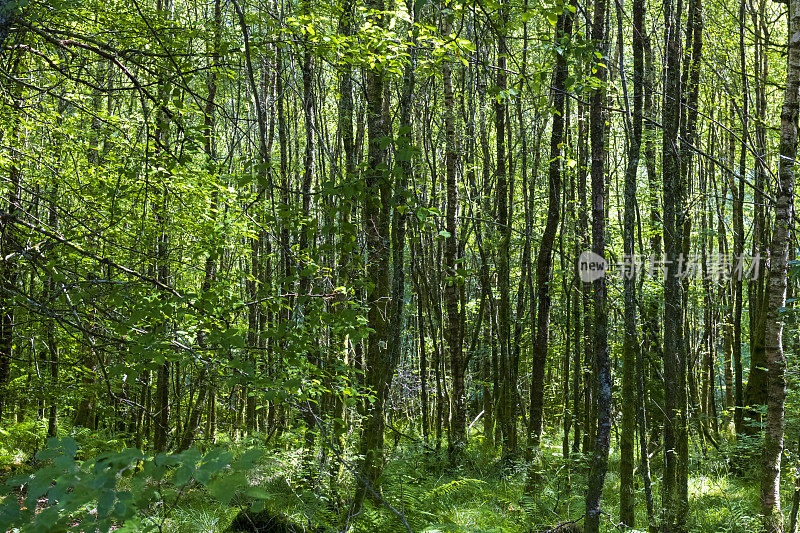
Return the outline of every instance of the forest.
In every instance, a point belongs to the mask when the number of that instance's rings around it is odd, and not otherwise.
[[[800,98],[800,0],[187,0],[0,0],[0,532],[498,532],[797,533],[800,496],[800,245],[794,228]]]

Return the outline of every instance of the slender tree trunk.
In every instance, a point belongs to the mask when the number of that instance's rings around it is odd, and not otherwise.
[[[16,150],[10,150],[10,160],[8,194],[5,209],[7,216],[0,219],[0,415],[0,424],[8,413],[11,402],[9,387],[11,379],[11,361],[15,358],[13,341],[14,335],[15,308],[14,297],[17,290],[18,266],[14,256],[20,247],[19,238],[14,219],[22,214],[20,202],[22,174]],[[15,84],[13,95],[13,110],[14,114],[13,125],[8,143],[12,145],[21,125],[22,102],[21,84]],[[19,61],[18,59],[11,68],[14,75],[18,75]]]
[[[551,298],[550,291],[553,247],[559,222],[561,208],[562,168],[562,159],[564,135],[565,85],[568,74],[567,54],[569,53],[572,30],[572,11],[566,7],[560,15],[555,31],[556,41],[560,43],[562,51],[556,53],[556,63],[553,74],[552,90],[554,111],[551,132],[548,180],[548,207],[547,216],[536,265],[536,302],[537,306],[535,339],[533,346],[530,413],[531,419],[531,441],[528,445],[535,449],[539,447],[542,431],[544,389],[544,378],[549,340],[549,333]],[[575,1],[569,5],[575,8]]]
[[[446,196],[447,200],[446,207],[445,227],[447,232],[444,245],[444,266],[446,277],[443,297],[447,314],[446,339],[448,347],[453,384],[452,397],[453,412],[451,418],[451,432],[449,438],[449,453],[451,461],[455,464],[466,448],[466,417],[464,381],[465,370],[463,357],[462,334],[463,317],[459,307],[458,254],[458,218],[459,197],[456,173],[457,162],[455,120],[452,80],[452,59],[446,58],[442,63],[442,72],[444,99]],[[446,14],[443,29],[444,38],[449,38],[451,27]]]
[[[720,275],[717,291],[722,301],[722,307],[723,323],[722,327],[723,337],[723,375],[724,383],[726,415],[724,419],[727,425],[731,420],[732,408],[734,407],[733,382],[733,340],[734,336],[733,321],[734,310],[732,294],[731,293],[732,285]],[[717,219],[718,249],[720,254],[727,254],[729,249],[725,225],[726,217],[726,201],[717,198]],[[729,186],[735,196],[735,187],[732,175],[725,173],[722,177],[721,199],[727,199]]]
[[[336,287],[348,287],[353,281],[352,253],[355,248],[356,235],[351,220],[354,198],[351,189],[355,179],[355,143],[353,131],[353,120],[354,112],[352,66],[350,54],[348,52],[338,66],[339,74],[339,93],[337,127],[343,155],[343,164],[335,163],[336,168],[340,169],[339,183],[348,193],[339,195],[337,199],[339,238],[336,249],[338,254],[336,270]],[[348,419],[348,410],[344,398],[338,394],[334,400],[335,408],[332,433],[333,440],[340,450],[344,450]],[[353,33],[354,0],[342,0],[337,33],[349,38]],[[333,344],[335,352],[343,351],[350,368],[353,365],[359,343],[354,347],[345,333],[334,333]],[[331,491],[338,494],[338,473],[342,457],[337,453],[332,466]],[[337,300],[338,306],[347,306],[351,305],[347,294],[341,294]],[[337,155],[341,152],[337,145]],[[341,308],[334,305],[334,309]]]
[[[287,119],[286,88],[284,84],[284,72],[283,47],[279,44],[276,48],[275,80],[276,108],[278,128],[278,141],[280,157],[280,205],[282,213],[290,213],[292,208],[290,195],[289,156],[290,139]],[[291,299],[289,295],[292,277],[292,253],[290,245],[291,239],[290,231],[291,219],[285,215],[280,216],[281,227],[278,239],[281,252],[281,278],[280,291],[283,301],[283,308],[276,318],[278,326],[289,323],[291,314]],[[285,412],[282,408],[278,417],[279,433],[285,423]],[[281,338],[281,348],[286,348],[287,341]],[[280,354],[277,361],[278,366],[284,363]]]
[[[487,74],[485,69],[478,69],[476,82],[479,101],[479,113],[478,118],[480,143],[482,159],[482,183],[479,200],[477,204],[479,215],[475,222],[475,234],[480,258],[479,277],[482,289],[486,291],[489,302],[489,316],[488,325],[491,329],[486,341],[490,344],[489,352],[485,355],[483,368],[484,372],[484,404],[485,408],[484,423],[484,435],[486,444],[489,449],[493,449],[495,444],[494,434],[497,415],[496,403],[498,397],[497,392],[496,365],[497,334],[495,301],[491,286],[489,259],[483,244],[484,240],[484,232],[489,235],[489,228],[485,229],[481,223],[481,217],[491,214],[490,187],[490,152],[486,119],[486,84]]]
[[[169,393],[170,363],[166,360],[158,367],[156,381],[155,404],[156,411],[155,416],[153,446],[155,452],[159,453],[166,450],[169,427],[169,414],[170,410]],[[169,282],[168,243],[168,237],[166,221],[167,205],[167,192],[164,188],[157,196],[154,208],[158,233],[156,251],[156,273],[158,281],[166,286]],[[162,323],[158,327],[161,334],[165,332],[167,325]],[[166,293],[162,296],[166,299]]]
[[[576,261],[575,260],[574,276],[571,288],[572,298],[573,342],[572,397],[572,405],[571,420],[574,427],[571,454],[576,455],[580,450],[581,434],[583,421],[581,400],[584,393],[581,387],[582,382],[581,359],[583,342],[581,294],[580,293],[581,282]],[[574,260],[578,258],[581,252],[581,236],[576,223],[574,237]],[[576,189],[574,176],[570,188],[572,195]],[[573,195],[571,202],[573,207],[572,212],[576,212],[576,203]],[[577,222],[577,216],[573,215],[573,222]]]
[[[661,527],[664,533],[685,531],[685,497],[682,486],[683,456],[683,441],[687,438],[685,369],[686,365],[686,348],[684,344],[683,321],[683,301],[678,260],[683,252],[683,184],[678,143],[678,135],[681,119],[681,53],[680,24],[682,3],[678,1],[677,7],[673,6],[673,0],[664,0],[665,26],[665,87],[664,91],[662,148],[663,154],[664,238],[667,268],[664,290],[665,311],[664,316],[664,398],[665,415],[664,434],[665,462],[662,485],[662,506],[664,510]]]
[[[50,386],[47,434],[48,438],[57,436],[58,430],[58,400],[59,383],[60,353],[56,338],[57,323],[51,316],[46,322],[46,329],[45,336],[49,360],[50,380]],[[59,188],[58,183],[54,178],[50,191],[48,202],[48,226],[51,231],[58,232],[58,194]],[[46,280],[42,297],[42,301],[56,301],[56,281],[52,273],[49,273]],[[63,118],[67,105],[65,100],[60,103],[58,108],[59,114],[57,121],[59,128],[63,125]],[[60,161],[64,151],[63,138],[60,134],[57,139],[58,144],[57,149]]]
[[[531,281],[531,245],[533,224],[531,204],[534,190],[529,191],[528,159],[529,149],[526,122],[527,118],[523,110],[523,95],[526,87],[529,39],[528,21],[523,24],[522,39],[522,55],[515,104],[520,152],[520,171],[524,219],[525,237],[519,264],[520,275],[517,287],[517,300],[514,325],[512,357],[512,382],[519,383],[519,368],[522,350],[523,325],[527,322],[525,316],[529,298],[531,308],[532,322],[536,322],[535,315],[533,285]],[[533,428],[532,416],[525,425],[527,429],[527,444],[524,455],[529,460],[532,454]],[[509,211],[514,212],[513,201],[516,194],[513,177],[513,165],[510,165],[510,170]],[[534,167],[538,165],[540,138],[534,140]],[[523,400],[520,396],[518,404],[525,421],[525,409]],[[537,108],[532,123],[538,124],[539,112]],[[523,9],[528,12],[528,0],[524,0]],[[509,131],[509,147],[512,147],[511,136]],[[514,161],[509,148],[509,161]]]
[[[785,369],[786,365],[783,344],[783,318],[781,314],[785,307],[788,269],[788,252],[794,212],[794,164],[797,153],[798,105],[798,90],[800,86],[800,0],[790,0],[789,5],[789,16],[787,68],[783,108],[781,114],[779,180],[776,194],[775,221],[770,250],[770,260],[765,345],[765,358],[768,375],[768,388],[766,426],[764,441],[761,486],[761,507],[763,519],[763,531],[767,533],[781,533],[783,529],[783,519],[780,502],[780,477],[785,425],[784,408],[786,393]]]
[[[607,334],[606,291],[606,280],[604,275],[593,281],[594,327],[594,346],[597,386],[597,427],[590,471],[587,481],[585,531],[589,533],[598,533],[600,524],[602,492],[608,461],[611,425],[611,389],[612,385]],[[599,62],[595,62],[596,73],[600,86],[592,92],[590,114],[591,147],[592,221],[592,251],[599,256],[605,257],[605,231],[606,209],[605,164],[607,155],[606,138],[606,90],[607,68]],[[597,49],[604,56],[607,50],[605,22],[607,7],[606,0],[597,0],[595,4],[591,37]]]
[[[394,363],[388,356],[389,324],[390,309],[387,303],[390,295],[389,268],[390,250],[390,206],[391,184],[386,168],[386,150],[383,139],[389,134],[388,122],[384,112],[384,91],[385,75],[382,67],[377,65],[366,72],[367,123],[368,135],[368,154],[362,212],[367,252],[367,278],[372,286],[366,295],[370,331],[367,342],[367,350],[365,359],[367,384],[373,391],[375,398],[368,406],[362,430],[360,450],[364,457],[357,482],[357,487],[349,517],[359,513],[367,492],[373,495],[379,491],[379,478],[383,466],[384,422],[385,406]],[[380,12],[384,9],[384,0],[371,0],[366,7]],[[385,17],[373,21],[379,26],[385,25]]]
[[[302,308],[309,304],[312,281],[308,272],[309,258],[314,241],[311,208],[312,193],[311,189],[317,166],[315,146],[315,135],[317,127],[316,100],[313,90],[312,42],[304,38],[301,66],[303,119],[305,134],[305,143],[303,161],[303,174],[301,186],[301,225],[298,238],[299,257],[298,308]],[[317,476],[313,456],[318,431],[316,426],[319,416],[320,402],[307,400],[303,408],[303,418],[305,426],[304,444],[306,456],[304,460],[309,482]],[[308,347],[307,359],[313,369],[318,370],[321,365],[320,344],[313,343]],[[311,3],[307,0],[300,5],[301,12],[307,15],[311,15]]]
[[[739,47],[743,89],[742,148],[739,164],[739,172],[743,177],[747,171],[747,153],[752,150],[751,143],[755,143],[754,158],[756,181],[753,192],[752,245],[751,252],[753,256],[765,254],[766,241],[764,228],[765,222],[763,191],[763,168],[760,162],[759,130],[764,130],[758,125],[763,121],[758,118],[765,116],[760,108],[758,70],[753,74],[748,65],[747,52],[752,49],[757,63],[759,55],[759,28],[757,23],[753,29],[756,33],[752,47],[746,46],[744,37],[752,31],[747,26],[748,3],[741,0],[739,9],[740,25]],[[743,390],[743,405],[749,408],[741,410],[739,429],[747,434],[752,435],[757,433],[761,425],[760,414],[752,407],[765,405],[767,400],[767,377],[764,347],[766,301],[764,293],[763,276],[747,281],[747,297],[749,306],[750,356],[750,364],[748,380]],[[754,121],[756,134],[751,136],[749,115],[750,93],[749,85],[751,76],[753,80],[753,87],[755,110]],[[735,265],[742,256],[738,256],[734,258]]]
[[[740,44],[740,59],[742,70],[742,103],[741,118],[742,126],[739,165],[738,171],[739,175],[738,187],[734,195],[733,218],[734,242],[734,263],[743,257],[745,236],[744,231],[744,186],[746,167],[747,152],[749,145],[749,100],[748,77],[746,73],[745,44],[745,1],[741,0],[739,12],[740,22],[739,40]],[[738,436],[744,431],[743,422],[744,417],[743,374],[741,357],[742,335],[741,329],[742,311],[742,288],[743,281],[741,276],[732,276],[732,282],[734,286],[734,349],[733,355],[735,388],[735,407],[734,418],[735,430]]]
[[[707,212],[712,208],[708,200],[708,170],[704,170],[701,164],[700,183],[701,219],[701,265],[704,309],[703,314],[703,334],[699,352],[702,361],[700,365],[701,371],[701,395],[699,421],[702,431],[708,433],[711,418],[710,414],[714,391],[713,370],[715,362],[715,341],[716,335],[712,324],[714,311],[711,303],[713,296],[708,266],[709,252],[713,253],[713,242],[712,237],[709,233]]]
[[[702,0],[689,0],[686,27],[686,40],[683,77],[681,83],[682,104],[680,156],[680,194],[677,198],[679,208],[676,212],[679,225],[675,228],[682,232],[681,243],[682,257],[685,265],[689,258],[691,242],[691,229],[692,221],[684,200],[687,190],[691,189],[694,172],[692,162],[693,151],[691,147],[695,144],[697,136],[696,128],[698,116],[699,78],[702,55],[703,33]],[[676,447],[678,458],[678,468],[676,478],[679,496],[678,523],[680,528],[684,528],[689,508],[688,494],[689,438],[688,432],[689,418],[696,409],[698,398],[695,376],[695,359],[690,343],[689,300],[689,286],[691,271],[681,272],[682,284],[682,331],[684,336],[678,374],[681,386],[678,395],[680,408],[685,409],[685,414],[681,419]],[[702,447],[705,437],[698,419],[695,417],[698,427],[698,434]]]
[[[510,312],[510,258],[509,253],[511,233],[511,219],[508,208],[509,189],[506,160],[506,122],[507,103],[505,98],[496,98],[495,103],[496,141],[497,145],[496,152],[497,163],[496,176],[497,222],[499,228],[498,263],[497,270],[499,294],[499,332],[501,388],[499,402],[499,421],[502,427],[504,456],[509,458],[515,456],[517,451],[515,404],[516,383],[512,383],[511,359],[509,345],[511,335]],[[507,57],[506,30],[505,25],[508,15],[506,10],[502,10],[500,15],[502,26],[497,30],[498,64],[496,79],[497,88],[502,92],[507,89]]]
[[[584,434],[581,448],[584,454],[590,453],[592,448],[592,439],[594,435],[594,421],[595,417],[594,402],[594,372],[595,364],[593,348],[593,343],[591,293],[591,283],[583,282],[579,285],[581,289],[581,305],[583,313],[583,364],[582,368],[584,385],[583,428]],[[588,138],[586,114],[582,103],[579,107],[578,142],[579,155],[578,170],[578,187],[579,209],[578,226],[581,239],[581,249],[586,250],[590,247],[589,220],[589,207],[587,203],[587,173],[589,156],[587,147]]]
[[[743,82],[747,88],[748,78],[752,77],[752,90],[755,120],[753,122],[754,135],[747,134],[752,146],[748,146],[748,151],[752,151],[754,156],[753,167],[754,172],[752,234],[751,257],[756,258],[766,258],[769,239],[769,228],[764,194],[766,171],[766,135],[764,118],[767,114],[764,84],[766,77],[766,68],[763,57],[762,28],[759,18],[764,15],[755,8],[752,2],[743,3],[740,7],[741,26],[740,37],[740,60],[743,66]],[[754,407],[767,405],[769,375],[768,377],[765,351],[766,319],[768,301],[765,286],[765,276],[761,275],[748,280],[748,290],[750,337],[750,370],[747,384],[744,391],[744,404],[749,407],[742,415],[747,418],[742,429],[749,434],[756,434],[761,427],[762,416]],[[753,68],[747,67],[744,33],[753,32],[753,46],[747,47],[753,51]],[[752,29],[746,27],[745,11],[750,14],[753,25]]]
[[[649,465],[648,408],[649,392],[648,367],[647,359],[656,360],[658,351],[659,313],[659,297],[650,296],[645,303],[645,311],[642,316],[645,329],[651,332],[648,341],[642,345],[637,357],[637,397],[640,455],[640,468],[644,485],[649,530],[653,532],[657,528],[654,506]],[[647,173],[651,234],[650,243],[650,250],[653,261],[662,259],[660,191],[656,170],[656,150],[655,145],[657,130],[653,120],[655,116],[653,108],[653,93],[655,88],[653,58],[650,36],[645,34],[643,40],[645,68],[644,75],[644,132],[643,153]],[[652,278],[655,283],[660,283],[662,273],[657,269],[653,269]],[[659,421],[654,424],[655,428],[660,425]]]
[[[622,392],[622,425],[620,439],[621,462],[620,471],[620,521],[632,529],[635,525],[634,481],[633,477],[636,403],[635,392],[635,375],[636,353],[638,349],[635,294],[636,288],[636,272],[634,250],[634,229],[636,217],[636,179],[640,154],[642,129],[644,50],[642,33],[644,29],[644,5],[640,2],[633,2],[633,111],[630,115],[624,71],[621,6],[617,4],[617,16],[620,52],[621,76],[626,105],[629,135],[628,140],[628,160],[625,173],[624,192],[624,218],[623,235],[624,253],[623,264],[629,265],[623,272],[624,304],[624,328]]]
[[[420,385],[420,395],[422,434],[425,442],[429,441],[429,410],[428,387],[428,363],[426,345],[425,324],[423,316],[423,295],[418,293],[417,304],[417,326],[419,338],[419,355],[420,359],[419,363]]]

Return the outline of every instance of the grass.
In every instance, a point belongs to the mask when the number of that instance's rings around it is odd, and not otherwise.
[[[504,462],[475,435],[459,466],[449,465],[444,448],[438,454],[416,442],[402,441],[397,447],[387,441],[387,458],[382,481],[383,495],[415,531],[432,533],[439,531],[488,532],[540,532],[567,520],[580,520],[584,511],[584,491],[588,465],[583,457],[575,457],[567,464],[560,453],[560,436],[554,434],[544,440],[537,463]],[[354,491],[352,476],[344,468],[336,480],[318,479],[315,493],[302,475],[304,458],[312,457],[299,450],[302,435],[287,432],[248,476],[250,486],[259,488],[245,495],[248,486],[241,487],[230,505],[223,505],[213,499],[205,489],[195,487],[181,495],[176,506],[153,505],[141,522],[162,523],[164,532],[183,533],[193,532],[224,533],[239,511],[260,500],[272,513],[285,515],[298,524],[328,524],[332,532],[338,523],[342,505]],[[747,454],[747,450],[723,440],[721,450],[692,448],[689,485],[690,509],[688,531],[695,533],[748,533],[758,530],[760,502],[758,451]],[[602,532],[617,531],[620,459],[618,449],[612,447],[604,487]],[[396,532],[405,530],[401,520],[386,507],[367,500],[352,529],[357,532]],[[42,428],[30,423],[6,429],[6,437],[14,435],[16,447],[3,448],[0,438],[0,458],[23,454],[24,447],[36,449],[40,444]],[[782,487],[784,510],[788,515],[793,489],[791,476],[796,458],[787,452]],[[641,531],[645,531],[647,519],[641,478],[636,477],[636,521]],[[653,462],[653,486],[655,506],[659,511],[660,461],[657,455]],[[524,488],[527,471],[535,467],[540,481],[533,492],[526,494]],[[81,435],[99,449],[117,447],[117,441]],[[246,443],[229,443],[234,447],[259,446],[257,439]],[[165,502],[174,502],[175,491],[168,489],[163,496]],[[345,459],[354,464],[358,458],[348,455]]]
[[[190,496],[183,500],[179,507],[174,509],[164,524],[164,531],[171,533],[194,533],[198,532],[209,533],[222,533],[228,530],[229,524],[238,512],[237,508],[233,507],[221,506],[203,494],[198,492],[197,496]]]
[[[386,500],[400,511],[415,531],[516,532],[540,531],[562,522],[581,518],[583,514],[585,481],[588,466],[581,458],[566,465],[559,450],[560,437],[555,436],[543,444],[543,454],[537,466],[542,481],[533,493],[525,494],[523,489],[527,464],[520,462],[503,465],[498,456],[487,450],[475,439],[467,452],[465,462],[457,468],[449,467],[443,452],[438,455],[427,452],[417,445],[402,444],[393,450],[385,469],[383,487]],[[757,455],[747,462],[752,467],[734,474],[727,463],[731,450],[723,447],[722,451],[694,449],[689,485],[690,509],[688,528],[691,532],[749,533],[759,528],[759,477]],[[602,527],[605,532],[620,531],[616,526],[620,490],[618,449],[612,447],[603,496],[605,519]],[[356,532],[400,531],[402,526],[399,520],[383,507],[368,503],[357,523]],[[647,517],[641,480],[637,475],[637,523],[642,531],[646,530]],[[785,474],[783,486],[784,507],[786,512],[794,489]],[[653,473],[654,502],[657,514],[659,510],[660,471]]]
[[[589,466],[581,459],[566,465],[555,443],[560,441],[554,437],[552,442],[545,442],[541,459],[537,464],[542,482],[532,494],[525,494],[523,489],[528,465],[523,462],[505,464],[476,440],[468,450],[462,465],[453,468],[448,464],[444,451],[437,455],[415,444],[401,444],[392,451],[384,470],[383,493],[387,501],[402,514],[415,532],[541,532],[563,521],[580,519],[583,515],[585,478]],[[749,533],[758,529],[759,489],[757,468],[735,474],[729,470],[725,449],[722,453],[709,450],[704,460],[693,462],[689,481],[690,502],[689,531],[693,533]],[[310,491],[298,489],[293,476],[284,476],[299,467],[298,452],[286,450],[271,454],[260,470],[253,473],[252,483],[265,488],[270,496],[268,504],[274,512],[286,514],[298,523],[327,522],[332,530],[336,520]],[[215,505],[198,490],[184,498],[165,523],[164,531],[178,533],[201,531],[211,533],[224,532],[240,508]],[[603,496],[605,517],[601,530],[608,533],[621,531],[615,526],[619,499],[619,451],[612,448]],[[367,500],[354,528],[358,532],[396,532],[405,529],[399,519],[385,507]],[[643,488],[638,477],[636,518],[640,531],[647,531]],[[653,485],[656,508],[658,512],[659,473],[655,471]],[[785,479],[783,496],[787,507],[793,489]],[[340,487],[345,497],[353,488],[346,483]]]

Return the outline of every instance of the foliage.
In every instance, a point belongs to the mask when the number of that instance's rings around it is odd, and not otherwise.
[[[728,5],[688,0],[704,17],[700,26],[685,12],[675,21],[685,39],[701,26],[697,102],[691,103],[690,39],[675,68],[664,68],[663,11],[651,2],[641,29],[628,23],[636,1],[609,2],[607,44],[591,39],[590,12],[598,2],[553,0],[256,2],[212,0],[0,0],[0,470],[5,486],[0,512],[0,531],[127,530],[222,531],[242,512],[282,517],[301,527],[361,531],[538,531],[581,516],[594,443],[595,311],[608,313],[612,450],[604,491],[604,530],[612,531],[623,492],[621,442],[621,407],[641,402],[656,508],[661,505],[670,393],[688,394],[690,531],[752,531],[759,521],[758,499],[767,399],[765,327],[781,324],[787,357],[783,502],[789,501],[800,421],[800,330],[796,307],[800,285],[800,249],[789,254],[788,298],[768,325],[769,283],[764,276],[739,283],[724,270],[707,276],[714,260],[737,248],[766,256],[774,230],[787,50],[786,10],[780,2],[741,2],[741,15]],[[642,391],[626,391],[625,308],[620,270],[608,274],[608,309],[595,309],[575,267],[581,251],[593,246],[589,225],[602,204],[606,259],[620,265],[627,245],[639,256],[661,261],[667,204],[686,217],[683,254],[703,258],[702,274],[686,277],[680,287],[681,339],[664,322],[664,273],[640,270],[635,285],[636,350],[642,364]],[[623,168],[635,160],[636,231],[623,232]],[[681,149],[680,196],[664,190],[665,161],[673,142]],[[685,376],[677,387],[665,377],[668,341],[683,345]],[[638,36],[646,37],[650,72],[635,72],[630,60]],[[640,73],[652,78],[643,118],[632,108]],[[604,198],[590,198],[588,175],[602,161]],[[635,478],[636,523],[646,524],[643,479]],[[631,156],[635,117],[644,119],[643,151]],[[677,109],[681,133],[666,139],[664,113]],[[605,91],[601,123],[588,116],[597,89]],[[559,220],[551,251],[541,243],[547,220]],[[470,446],[459,456],[453,445],[457,427],[465,427]],[[682,95],[666,94],[667,75],[679,74]],[[559,212],[545,204],[559,175]],[[543,411],[543,436],[531,434],[536,407]],[[601,129],[608,140],[597,155],[589,147]],[[555,64],[566,67],[563,89],[553,80]],[[554,135],[556,114],[564,119],[562,139]],[[563,431],[573,452],[561,457]],[[544,379],[542,394],[533,391],[535,375]],[[563,112],[553,102],[568,94]]]
[[[34,471],[7,480],[0,519],[0,526],[6,530],[17,526],[23,531],[84,531],[90,529],[110,530],[114,526],[123,526],[122,531],[147,531],[159,529],[186,495],[202,487],[221,504],[228,504],[238,489],[245,484],[246,476],[263,453],[260,449],[250,449],[235,458],[233,451],[216,448],[204,454],[193,448],[180,454],[161,454],[147,457],[137,450],[126,449],[116,453],[103,453],[84,461],[74,459],[80,450],[74,438],[49,438],[46,448],[36,454],[36,460],[43,465]]]

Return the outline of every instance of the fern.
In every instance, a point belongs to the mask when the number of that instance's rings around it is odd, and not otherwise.
[[[448,483],[436,487],[426,493],[426,498],[432,498],[442,496],[451,496],[464,489],[473,488],[478,488],[482,485],[486,485],[485,481],[479,479],[467,478],[459,478],[453,480]]]

